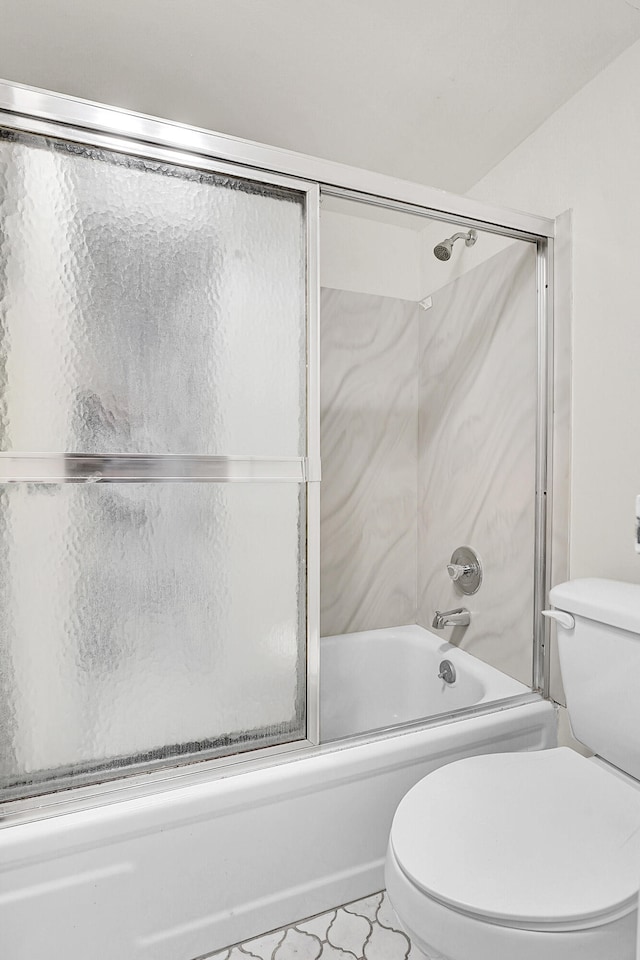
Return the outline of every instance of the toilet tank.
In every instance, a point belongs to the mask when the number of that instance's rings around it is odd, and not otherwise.
[[[575,623],[572,628],[557,623],[558,646],[561,670],[572,731],[575,737],[596,754],[640,781],[640,585],[604,579],[581,579],[560,584],[550,591],[550,601],[556,609],[571,614]]]

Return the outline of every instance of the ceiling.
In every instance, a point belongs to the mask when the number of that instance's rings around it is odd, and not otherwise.
[[[640,0],[226,0],[0,0],[0,77],[127,108],[367,168],[462,194],[604,67],[640,37]]]

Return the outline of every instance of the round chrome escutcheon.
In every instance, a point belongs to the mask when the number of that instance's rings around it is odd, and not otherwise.
[[[475,594],[479,589],[482,582],[483,574],[481,561],[477,554],[471,547],[461,546],[454,551],[447,569],[451,578],[465,595]]]

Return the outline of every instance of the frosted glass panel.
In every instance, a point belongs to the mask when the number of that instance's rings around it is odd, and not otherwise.
[[[305,280],[304,193],[274,186],[9,131],[0,133],[0,450],[57,451],[269,456],[304,456],[305,415]]]
[[[305,627],[305,488],[296,484],[139,484],[45,486],[32,484],[4,486],[0,495],[0,783],[6,787],[100,769],[110,772],[127,765],[205,752],[220,755],[305,737]]]

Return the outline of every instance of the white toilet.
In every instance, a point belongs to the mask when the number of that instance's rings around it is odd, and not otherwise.
[[[464,759],[439,768],[414,786],[400,803],[392,825],[385,872],[387,892],[401,922],[417,948],[435,960],[635,960],[640,866],[640,585],[586,578],[559,585],[550,592],[551,604],[565,614],[557,624],[561,667],[573,735],[597,754],[590,760],[565,747],[527,753],[491,754]]]

